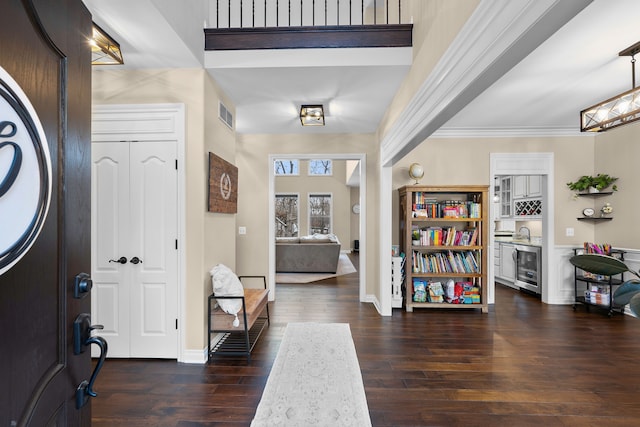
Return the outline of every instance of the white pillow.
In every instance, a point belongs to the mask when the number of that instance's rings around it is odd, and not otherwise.
[[[244,296],[244,290],[241,282],[231,269],[222,264],[217,264],[210,272],[212,282],[213,292],[215,296]],[[234,328],[240,326],[237,314],[242,308],[242,299],[233,299],[218,299],[217,301],[223,311],[227,313],[235,316],[233,323]]]

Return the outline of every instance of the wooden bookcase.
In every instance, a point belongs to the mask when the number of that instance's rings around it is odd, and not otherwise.
[[[406,257],[405,271],[404,302],[407,313],[417,308],[480,309],[484,313],[488,313],[487,294],[487,258],[489,201],[488,186],[476,185],[431,186],[421,185],[403,186],[399,189],[400,215],[400,246]],[[468,292],[465,292],[467,301],[475,299],[476,303],[429,302],[428,284],[436,288],[439,281],[443,289],[446,297],[447,291],[446,283],[451,281],[459,283],[458,288],[464,285]],[[414,283],[426,283],[427,302],[414,300]],[[415,245],[412,241],[413,230],[421,230],[422,240]],[[449,236],[448,241],[443,236]],[[453,300],[460,302],[460,298]]]

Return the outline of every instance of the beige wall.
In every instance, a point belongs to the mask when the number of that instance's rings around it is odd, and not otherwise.
[[[409,0],[403,2],[403,14],[413,17],[413,64],[390,105],[378,128],[381,136],[385,135],[397,119],[399,115],[413,97],[418,89],[425,80],[477,6],[480,0]]]
[[[397,188],[412,183],[408,176],[408,166],[413,162],[420,162],[425,167],[425,175],[420,183],[429,185],[448,184],[475,184],[490,185],[490,153],[528,153],[543,152],[554,153],[555,194],[554,203],[555,245],[581,246],[584,241],[608,242],[617,247],[640,248],[640,233],[636,231],[633,212],[637,212],[640,204],[634,194],[640,183],[640,176],[634,172],[632,164],[640,153],[640,149],[633,141],[640,133],[640,123],[603,134],[574,137],[521,138],[502,138],[428,139],[410,153],[393,168],[394,205],[398,203]],[[595,173],[607,173],[619,177],[619,192],[605,200],[611,202],[615,210],[613,222],[596,224],[577,220],[584,208],[590,206],[600,209],[605,199],[576,198],[565,184],[583,175]],[[393,209],[393,242],[398,245],[398,208]],[[574,237],[567,237],[564,230],[569,227],[575,229]]]
[[[595,241],[603,243],[609,243],[616,247],[640,249],[640,227],[638,221],[638,214],[640,210],[640,173],[638,173],[638,163],[640,159],[640,123],[636,122],[597,135],[595,147],[595,160],[593,173],[606,173],[619,178],[616,183],[619,190],[609,197],[594,198],[593,205],[597,213],[605,202],[610,202],[614,210],[612,221],[600,223],[594,226],[595,232]]]
[[[237,237],[237,269],[240,274],[265,274],[269,271],[268,260],[269,241],[268,237],[269,225],[267,212],[269,188],[269,171],[272,166],[269,162],[269,155],[290,154],[304,154],[365,153],[367,162],[366,176],[367,180],[367,260],[367,293],[378,295],[378,255],[377,246],[379,230],[377,225],[378,219],[378,182],[377,175],[378,149],[373,135],[338,135],[317,134],[313,135],[238,135],[237,156],[237,163],[240,172],[239,181],[240,190],[239,199],[238,226],[247,226],[247,235]],[[350,209],[350,205],[345,202],[345,209]]]
[[[280,176],[275,178],[275,193],[299,194],[299,236],[309,234],[309,220],[308,197],[311,194],[323,193],[332,195],[332,233],[337,236],[341,244],[341,250],[350,250],[349,240],[351,235],[350,208],[350,190],[346,185],[346,161],[333,160],[332,165],[333,174],[329,176],[308,176],[308,160],[300,159],[299,168],[300,174],[296,176]]]
[[[185,158],[186,240],[183,244],[186,252],[185,313],[185,344],[187,349],[204,349],[206,345],[206,296],[212,293],[208,271],[216,263],[223,262],[231,267],[235,267],[235,215],[212,214],[207,212],[208,150],[213,152],[233,163],[235,159],[234,134],[217,117],[217,107],[220,91],[204,70],[200,69],[110,70],[104,68],[93,72],[92,100],[94,105],[103,104],[183,103],[186,107],[186,137]],[[228,102],[224,102],[230,108],[234,107]]]

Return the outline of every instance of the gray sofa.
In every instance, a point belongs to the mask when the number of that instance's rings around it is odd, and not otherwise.
[[[336,273],[339,259],[341,246],[336,236],[316,234],[311,236],[293,237],[284,237],[276,238],[276,272],[285,273]]]

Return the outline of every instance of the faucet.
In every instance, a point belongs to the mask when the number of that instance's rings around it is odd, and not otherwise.
[[[530,234],[530,230],[529,228],[525,226],[521,226],[518,231],[518,234],[522,235],[524,234],[523,231],[526,231],[527,240],[530,241],[531,237]]]

